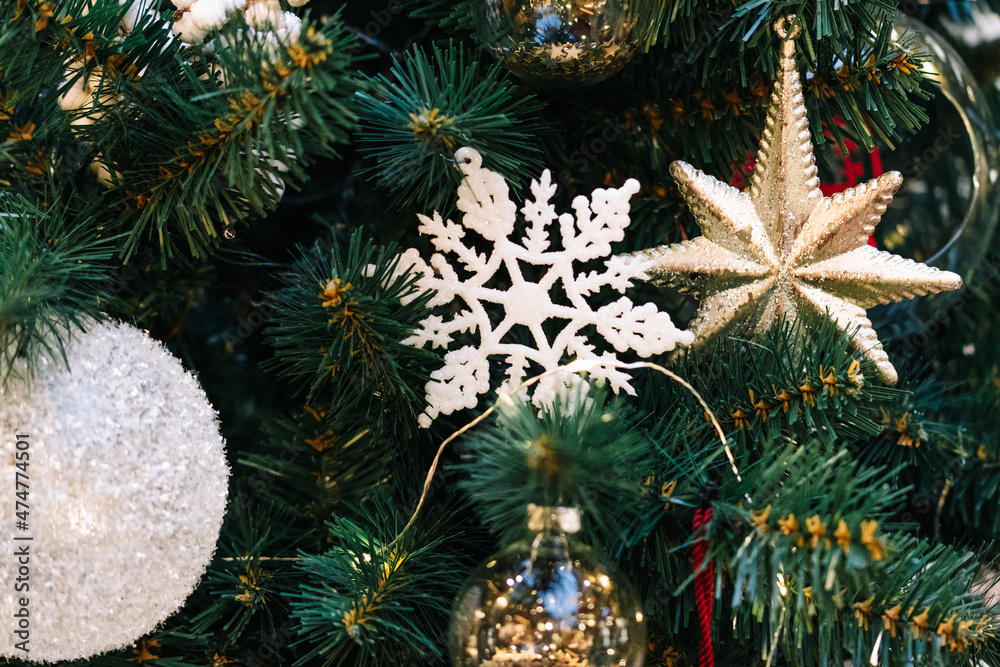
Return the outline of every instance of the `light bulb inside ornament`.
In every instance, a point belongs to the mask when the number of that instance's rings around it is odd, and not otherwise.
[[[619,71],[651,37],[654,23],[641,9],[641,3],[618,0],[479,0],[477,21],[479,39],[511,72],[528,81],[547,84],[580,85],[596,83]]]
[[[571,537],[581,527],[578,509],[529,506],[528,528],[537,532],[532,540],[517,543],[486,560],[469,578],[457,598],[449,633],[449,646],[454,667],[642,667],[646,646],[646,630],[638,598],[623,576],[591,549]]]

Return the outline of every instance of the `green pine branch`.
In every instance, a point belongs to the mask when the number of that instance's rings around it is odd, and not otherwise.
[[[588,524],[622,539],[638,520],[634,513],[641,508],[642,483],[650,468],[647,443],[623,397],[610,398],[606,386],[581,382],[569,386],[551,403],[539,408],[517,396],[501,395],[497,402],[497,419],[472,431],[461,446],[461,463],[455,467],[464,475],[459,485],[469,496],[482,522],[509,542],[524,537],[526,507],[530,504],[542,506],[574,506],[580,508]]]
[[[194,634],[213,633],[221,639],[222,646],[238,652],[240,646],[248,648],[256,642],[276,635],[278,627],[288,613],[288,606],[281,594],[290,590],[289,577],[295,557],[296,535],[290,528],[287,513],[248,494],[236,493],[222,530],[216,555],[198,592],[202,604],[181,627]]]
[[[170,63],[184,78],[146,76],[137,88],[144,115],[129,126],[134,135],[155,147],[152,155],[115,157],[129,146],[118,143],[107,147],[108,167],[122,173],[124,224],[130,232],[127,254],[135,251],[141,243],[152,241],[168,256],[181,247],[198,258],[219,244],[219,233],[251,215],[263,216],[275,208],[286,187],[294,187],[306,178],[306,168],[318,157],[336,157],[335,144],[344,143],[355,118],[348,101],[359,85],[350,71],[352,38],[344,32],[337,16],[333,16],[321,28],[307,17],[296,42],[274,46],[262,36],[255,40],[240,37],[246,27],[241,20],[230,20],[216,40],[227,46],[208,53],[205,48],[192,47],[198,57]],[[153,139],[157,132],[174,140],[164,142]],[[148,101],[155,96],[159,102],[150,110]]]
[[[476,20],[478,14],[469,2],[462,0],[455,1],[449,0],[401,0],[402,5],[414,19],[425,20],[445,27],[459,34],[463,32],[467,34],[476,32],[477,27]]]
[[[664,3],[661,39],[621,73],[596,86],[561,92],[550,104],[581,111],[567,116],[571,139],[555,161],[569,166],[571,178],[585,189],[635,176],[644,186],[641,196],[654,201],[680,199],[672,182],[666,177],[670,162],[681,158],[740,188],[745,187],[748,163],[756,154],[779,62],[780,40],[770,27],[779,17],[794,13],[806,28],[796,44],[813,142],[822,161],[824,147],[832,140],[845,154],[847,139],[870,150],[878,143],[890,146],[928,121],[920,105],[931,95],[932,85],[920,74],[923,55],[908,37],[893,40],[894,3],[878,0],[850,2],[815,2],[766,0],[747,2],[672,0]],[[658,232],[679,240],[683,232],[661,223]],[[682,214],[676,224],[690,231],[690,216]]]
[[[956,417],[962,420],[965,438],[962,458],[952,466],[953,478],[948,478],[951,487],[943,490],[943,512],[945,516],[961,525],[960,533],[968,532],[985,541],[992,541],[1000,537],[1000,514],[995,509],[1000,503],[1000,436],[993,420],[1000,411],[1000,382],[996,378],[996,367],[992,367],[994,375],[991,382],[984,382],[972,395],[970,400],[962,401],[960,410],[956,410]]]
[[[102,318],[101,309],[107,302],[106,290],[109,277],[107,262],[114,253],[113,239],[100,235],[94,221],[97,213],[93,206],[87,208],[78,216],[73,216],[64,202],[58,201],[42,206],[11,192],[0,196],[0,382],[33,375],[41,357],[46,356],[51,361],[65,360],[63,349],[74,330],[82,330],[87,323]]]
[[[264,426],[267,437],[261,451],[247,452],[241,455],[240,462],[250,473],[250,490],[303,522],[302,535],[321,545],[327,544],[329,536],[324,523],[347,504],[360,503],[379,482],[389,460],[399,452],[391,438],[378,438],[362,419],[347,419],[307,406],[301,413],[279,419]]]
[[[6,3],[0,16],[10,22],[0,34],[0,63],[31,63],[31,67],[5,66],[0,73],[0,139],[6,138],[0,157],[0,181],[13,188],[37,191],[45,175],[106,200],[106,226],[128,232],[121,251],[127,260],[149,245],[159,250],[162,263],[179,251],[201,259],[220,244],[220,236],[251,216],[262,216],[274,209],[286,189],[299,186],[316,157],[336,157],[335,145],[345,142],[355,119],[350,102],[360,84],[352,70],[352,40],[335,14],[321,26],[306,15],[300,36],[293,42],[268,41],[264,32],[248,39],[248,27],[239,12],[206,45],[184,46],[172,36],[171,15],[142,19],[125,35],[119,25],[129,7],[114,0],[70,0],[62,4],[27,0],[23,3]]]
[[[538,136],[546,130],[536,118],[543,105],[532,95],[524,95],[504,73],[499,64],[483,65],[460,46],[450,45],[443,49],[433,46],[430,55],[418,47],[398,59],[392,68],[392,79],[380,74],[371,81],[370,91],[359,92],[360,129],[357,138],[374,164],[367,170],[381,186],[394,193],[396,205],[413,205],[425,210],[451,211],[456,199],[456,190],[463,176],[454,161],[454,152],[463,147],[475,148],[483,156],[484,166],[501,174],[516,189],[527,185],[526,177],[542,170]]]
[[[385,495],[380,495],[354,520],[345,517],[335,518],[329,525],[338,545],[321,555],[301,554],[297,567],[309,579],[289,598],[293,609],[292,616],[299,624],[300,643],[306,645],[296,664],[347,665],[359,667],[387,667],[405,664],[438,665],[444,662],[442,639],[445,635],[448,615],[462,572],[453,550],[454,536],[447,534],[445,517],[434,520],[423,519],[400,536],[405,519],[396,512]]]
[[[726,479],[709,534],[712,549],[733,582],[731,605],[745,623],[761,623],[761,649],[767,652],[777,632],[786,660],[798,665],[818,664],[847,652],[857,664],[874,652],[887,666],[930,657],[940,664],[964,664],[978,655],[993,656],[995,610],[975,591],[980,564],[973,553],[912,538],[887,521],[900,504],[907,490],[891,484],[892,475],[884,469],[859,467],[846,453],[816,441],[800,445],[776,446],[762,464],[745,472],[744,480]]]
[[[270,296],[275,308],[267,334],[269,343],[275,348],[275,358],[265,364],[305,393],[308,404],[340,417],[345,427],[347,414],[368,415],[356,422],[380,435],[395,430],[410,432],[425,406],[422,388],[439,356],[401,343],[426,315],[426,304],[432,294],[418,290],[417,276],[401,270],[398,247],[392,246],[376,249],[372,242],[363,242],[360,230],[352,235],[346,255],[337,248],[326,249],[319,247],[301,253],[297,272],[285,278],[287,288]]]
[[[754,451],[760,441],[785,435],[796,438],[821,437],[826,440],[863,438],[881,434],[884,427],[877,421],[879,405],[899,395],[899,390],[874,384],[871,380],[876,375],[874,365],[850,348],[850,337],[838,331],[828,318],[810,317],[793,323],[779,323],[757,342],[734,339],[723,339],[703,349],[689,352],[676,365],[675,370],[690,381],[706,400],[726,431],[732,434],[739,451]],[[685,390],[660,376],[650,375],[649,389],[639,394],[648,410],[681,402],[693,417],[702,417],[704,411]],[[702,420],[703,428],[710,429],[710,424]]]

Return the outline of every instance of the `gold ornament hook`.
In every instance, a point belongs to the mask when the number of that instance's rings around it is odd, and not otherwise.
[[[795,22],[796,15],[788,15],[778,19],[774,25],[774,29],[777,35],[783,39],[795,40],[801,33],[801,25]],[[790,34],[788,29],[791,26]]]

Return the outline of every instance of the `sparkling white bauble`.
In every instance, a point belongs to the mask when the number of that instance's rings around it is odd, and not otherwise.
[[[283,161],[272,159],[268,159],[255,149],[251,149],[252,154],[262,162],[266,162],[274,171],[265,171],[260,168],[255,169],[256,174],[261,178],[265,178],[273,184],[278,201],[282,198],[286,188],[286,181],[277,174],[289,172],[289,168]],[[289,157],[294,158],[294,153],[290,152]]]
[[[81,74],[80,68],[71,68],[66,70],[66,79],[74,81],[58,98],[60,107],[64,110],[71,111],[79,109],[91,102],[96,90],[99,86],[102,74],[101,68],[95,68],[88,74]]]
[[[182,41],[189,44],[198,44],[202,43],[210,30],[198,27],[190,12],[184,12],[173,22],[173,32]]]
[[[98,153],[92,161],[89,166],[90,171],[95,175],[99,183],[106,188],[113,187],[115,179],[122,179],[122,174],[116,170],[113,175],[110,168],[103,160],[103,155]]]
[[[212,32],[221,28],[229,19],[232,13],[240,10],[244,10],[244,18],[249,27],[245,37],[252,41],[262,41],[276,54],[281,44],[293,43],[299,38],[302,22],[298,16],[290,12],[282,12],[278,0],[172,0],[181,11],[173,25],[174,33],[183,41],[190,44],[202,44]],[[239,30],[241,40],[245,35]],[[209,51],[214,46],[210,42]]]
[[[143,332],[123,323],[92,324],[86,333],[75,332],[66,350],[68,369],[60,357],[42,362],[31,382],[17,379],[0,391],[0,479],[10,495],[0,518],[0,582],[0,615],[7,625],[0,634],[0,656],[40,661],[75,660],[127,646],[174,614],[194,590],[212,558],[226,508],[228,468],[217,416],[196,379],[163,346]],[[25,606],[30,612],[30,636],[27,653],[15,648],[14,614]],[[26,529],[17,527],[13,497],[17,472],[27,487]],[[21,572],[14,551],[25,546],[29,549],[27,590],[16,592],[13,584]]]
[[[197,27],[207,30],[217,29],[227,22],[229,12],[243,9],[245,5],[245,0],[198,0],[189,10],[190,16]]]

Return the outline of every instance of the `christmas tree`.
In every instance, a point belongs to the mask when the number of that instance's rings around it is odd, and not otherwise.
[[[644,665],[1000,665],[995,539],[1000,535],[1000,273],[991,240],[999,212],[1000,4],[955,1],[932,6],[876,0],[523,0],[2,0],[0,14],[0,439],[4,482],[0,654],[7,664],[224,666]]]

